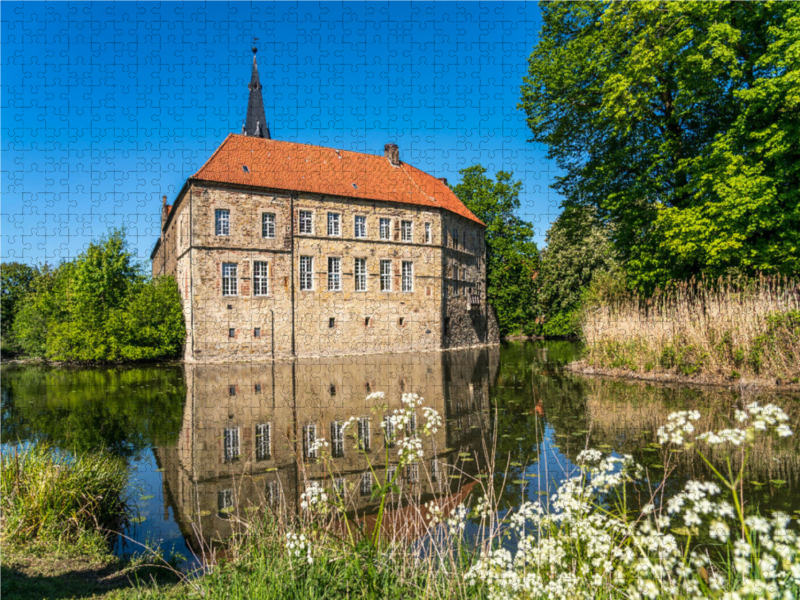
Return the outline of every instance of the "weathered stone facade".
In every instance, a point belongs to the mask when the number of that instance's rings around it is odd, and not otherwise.
[[[187,323],[186,361],[227,361],[432,350],[498,343],[497,321],[487,303],[483,225],[440,208],[272,189],[261,189],[189,179],[172,207],[166,207],[161,238],[153,253],[153,275],[174,274],[179,285]],[[255,262],[267,263],[267,294],[256,295],[253,280]],[[236,294],[223,295],[223,264],[236,265]],[[300,280],[300,257],[311,257],[312,271],[311,289],[303,289]],[[366,259],[366,291],[356,291],[355,259]],[[229,211],[229,234],[216,235],[216,210]],[[391,261],[390,291],[381,291],[381,261]],[[338,286],[329,284],[329,259],[339,259]],[[311,213],[311,233],[300,233],[300,211]],[[264,236],[263,213],[274,215],[274,236]],[[355,217],[365,217],[366,237],[355,237]],[[403,262],[411,264],[410,286],[403,283]],[[388,239],[381,239],[381,219],[389,219]],[[329,214],[338,220],[338,232],[328,232]]]

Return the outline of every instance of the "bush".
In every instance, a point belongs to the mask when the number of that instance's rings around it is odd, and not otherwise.
[[[104,452],[72,455],[63,452],[45,443],[26,445],[5,449],[0,456],[0,486],[3,521],[3,541],[11,544],[40,545],[69,551],[71,546],[101,548],[111,535],[124,527],[127,517],[127,505],[125,492],[128,481],[127,467],[124,460]]]

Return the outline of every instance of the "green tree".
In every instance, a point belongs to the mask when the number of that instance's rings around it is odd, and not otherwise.
[[[18,352],[18,346],[13,338],[13,324],[23,299],[28,293],[38,271],[36,268],[20,262],[0,263],[0,335],[3,339],[0,343],[0,349],[3,354]]]
[[[580,321],[583,299],[593,282],[599,279],[602,273],[614,273],[613,281],[624,281],[619,266],[608,228],[595,218],[593,209],[570,207],[563,211],[548,230],[546,247],[542,252],[541,265],[537,279],[539,305],[544,320],[542,331],[545,335],[578,335],[580,331]]]
[[[165,277],[152,280],[145,277],[127,246],[124,231],[112,230],[109,235],[89,245],[86,250],[72,261],[63,263],[55,269],[45,268],[34,281],[14,324],[15,338],[26,354],[55,360],[87,362],[115,362],[178,357],[186,335],[178,288],[173,278]]]
[[[800,6],[796,3],[684,3],[660,2],[554,2],[541,5],[543,23],[538,44],[529,58],[520,106],[525,110],[533,141],[543,143],[563,173],[553,186],[565,197],[565,206],[594,206],[600,219],[614,224],[614,242],[634,285],[645,292],[668,281],[702,273],[713,276],[730,272],[753,273],[757,271],[792,273],[800,270],[800,93]]]
[[[495,181],[486,175],[487,170],[479,164],[471,167],[460,170],[461,181],[451,189],[487,227],[485,235],[487,283],[487,297],[497,314],[501,334],[531,333],[535,325],[534,303],[535,289],[533,279],[538,263],[538,251],[533,239],[533,227],[516,214],[520,207],[519,195],[523,182],[511,180],[514,174],[498,170]]]

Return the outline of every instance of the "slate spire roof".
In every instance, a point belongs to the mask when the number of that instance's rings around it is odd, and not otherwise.
[[[258,71],[256,57],[257,49],[254,45],[252,49],[253,55],[253,62],[251,80],[248,86],[249,90],[249,98],[246,119],[242,129],[242,135],[267,139],[271,139],[268,125],[266,121],[263,103],[262,90]]]

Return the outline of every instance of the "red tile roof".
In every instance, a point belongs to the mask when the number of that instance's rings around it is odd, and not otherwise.
[[[480,224],[484,225],[455,195],[445,183],[403,162],[395,168],[386,157],[297,143],[230,134],[197,173],[191,178],[200,180],[277,189],[401,203],[444,209]]]

